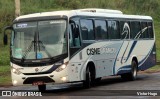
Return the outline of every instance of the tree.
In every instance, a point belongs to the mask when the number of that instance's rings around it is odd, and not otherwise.
[[[15,0],[15,17],[21,16],[20,15],[20,0]]]

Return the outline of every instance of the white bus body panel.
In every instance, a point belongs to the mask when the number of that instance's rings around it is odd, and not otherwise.
[[[93,62],[95,66],[96,74],[96,78],[111,75],[115,75],[123,73],[123,72],[131,69],[131,64],[133,57],[136,57],[138,61],[138,66],[140,67],[144,64],[148,57],[153,53],[152,50],[155,44],[155,40],[154,39],[152,40],[115,40],[97,41],[82,48],[73,56],[72,55],[70,61],[68,57],[68,62],[69,60],[68,66],[63,70],[60,72],[53,71],[53,72],[49,74],[31,75],[24,75],[22,74],[18,75],[14,73],[11,70],[12,80],[12,81],[17,80],[18,83],[15,85],[23,85],[23,81],[24,81],[23,77],[27,78],[28,77],[35,77],[46,76],[54,80],[55,82],[53,83],[65,83],[60,79],[63,77],[67,77],[66,82],[80,81],[85,80],[85,78],[86,68],[89,62]],[[55,16],[59,15],[62,16],[64,15],[68,17],[68,20],[70,17],[79,16],[89,16],[96,17],[117,18],[121,18],[142,19],[146,19],[151,20],[153,19],[149,16],[130,15],[118,14],[104,13],[100,12],[100,11],[96,13],[90,12],[81,12],[82,9],[78,10],[64,11],[59,11],[49,12],[39,13],[21,16],[15,19],[16,20],[27,18],[41,17],[50,16]],[[23,73],[34,73],[36,68],[37,68],[42,71],[46,71],[52,67],[52,65],[41,67],[22,67],[11,63],[11,66],[15,68],[24,68],[20,70]],[[91,53],[86,49],[90,49],[93,48],[99,48],[100,52],[99,53],[101,54],[87,55],[87,53]],[[83,41],[83,43],[87,42],[88,41]],[[121,13],[117,11],[116,13]],[[53,77],[49,76],[53,75]]]
[[[96,70],[96,78],[105,76],[114,75],[118,74],[118,72],[128,70],[128,71],[131,70],[131,64],[133,57],[136,57],[139,63],[143,61],[144,62],[146,61],[143,59],[147,59],[149,56],[149,54],[152,54],[151,51],[153,49],[155,41],[153,40],[148,41],[148,40],[133,41],[129,41],[125,40],[127,41],[114,41],[100,42],[94,43],[84,48],[74,56],[72,58],[70,61],[72,68],[77,71],[76,76],[75,74],[76,78],[75,78],[71,76],[72,81],[73,80],[77,79],[77,81],[79,80],[83,80],[85,79],[85,75],[86,67],[89,62],[93,62],[95,66]],[[87,55],[86,51],[87,51],[88,48],[100,48],[101,54],[99,55]],[[102,49],[107,49],[110,48],[114,49],[114,51],[110,52],[106,50],[106,52]],[[80,55],[82,52],[82,59],[80,59]],[[142,64],[142,63],[137,65],[140,67]],[[69,72],[72,73],[68,75],[73,75],[73,74],[73,72]],[[146,46],[148,47],[145,47]]]

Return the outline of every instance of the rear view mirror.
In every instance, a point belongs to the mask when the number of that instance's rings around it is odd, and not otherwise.
[[[12,30],[14,29],[10,26],[8,26],[4,28],[4,35],[3,40],[3,44],[6,45],[8,44],[8,37],[6,33],[6,30]]]
[[[6,45],[8,44],[8,38],[7,34],[4,34],[3,40],[3,44]]]

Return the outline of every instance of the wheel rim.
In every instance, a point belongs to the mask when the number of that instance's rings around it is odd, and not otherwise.
[[[134,67],[133,75],[136,79],[137,72],[136,67]]]
[[[137,76],[137,70],[136,63],[133,63],[133,69],[132,74],[133,72],[133,77],[136,78]]]

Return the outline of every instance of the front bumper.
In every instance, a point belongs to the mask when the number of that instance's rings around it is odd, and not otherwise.
[[[33,75],[26,75],[22,74],[18,75],[12,72],[11,75],[12,73],[12,84],[15,86],[27,84],[32,84],[36,82],[43,82],[45,84],[49,84],[62,83],[69,82],[68,76],[66,72],[61,73],[59,72],[54,72],[50,74]]]

